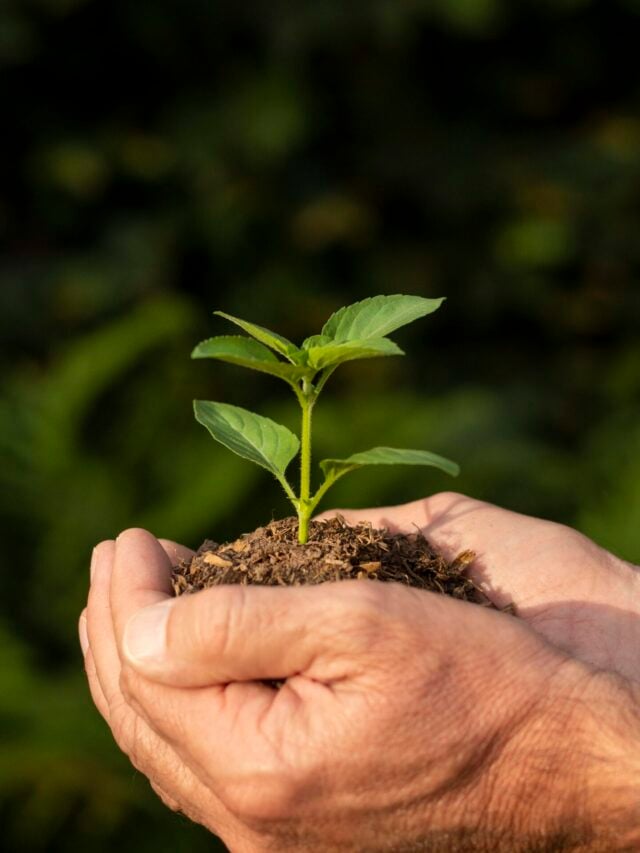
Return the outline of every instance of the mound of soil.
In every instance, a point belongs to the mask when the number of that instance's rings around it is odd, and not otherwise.
[[[308,544],[300,545],[297,540],[298,520],[292,517],[270,523],[229,543],[220,544],[206,540],[191,560],[182,562],[174,569],[172,579],[176,595],[193,592],[221,584],[303,585],[350,579],[373,580],[387,582],[398,582],[422,589],[443,593],[456,598],[490,606],[489,601],[465,573],[475,555],[466,550],[449,563],[435,550],[420,532],[409,534],[392,534],[363,522],[351,527],[340,516],[328,520],[310,522]]]

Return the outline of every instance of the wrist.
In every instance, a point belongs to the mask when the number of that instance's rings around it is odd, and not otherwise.
[[[582,737],[588,758],[586,786],[590,811],[589,818],[595,837],[604,841],[610,838],[612,846],[605,849],[620,850],[640,850],[640,687],[617,676],[602,672],[592,676],[589,690],[582,709]]]
[[[568,661],[554,679],[528,734],[522,767],[529,770],[523,777],[531,806],[527,813],[525,798],[524,835],[537,839],[539,833],[557,849],[593,853],[597,851],[628,851],[640,849],[640,689],[616,675],[602,671],[594,672],[573,661]]]
[[[500,827],[505,850],[521,853],[535,848],[587,852],[640,850],[640,687],[604,672],[591,672],[575,661],[569,660],[548,681],[547,688],[523,724],[519,726],[486,778],[489,795],[486,801],[487,829]],[[496,843],[493,849],[504,849]]]

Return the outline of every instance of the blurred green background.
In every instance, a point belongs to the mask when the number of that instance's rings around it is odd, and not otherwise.
[[[75,625],[85,597],[92,544],[134,524],[196,546],[205,536],[228,538],[289,511],[277,486],[263,473],[218,447],[192,419],[191,400],[196,396],[241,404],[295,425],[296,405],[277,380],[187,357],[197,340],[229,330],[210,311],[221,307],[298,339],[312,334],[339,305],[378,293],[404,292],[449,297],[441,311],[396,336],[410,356],[349,365],[336,375],[317,415],[317,452],[334,456],[377,444],[422,446],[460,461],[464,474],[454,483],[435,471],[392,470],[357,473],[335,488],[334,506],[410,500],[450,486],[483,499],[573,524],[625,558],[640,562],[640,79],[637,66],[639,0],[352,0],[222,2],[200,0],[4,0],[0,6],[0,87],[2,98],[0,321],[0,494],[4,592],[0,605],[0,818],[5,851],[199,851],[218,849],[207,834],[166,811],[118,752],[86,695]]]

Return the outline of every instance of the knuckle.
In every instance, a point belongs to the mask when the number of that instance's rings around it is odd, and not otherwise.
[[[554,522],[547,522],[551,525],[550,529],[554,531],[558,537],[564,539],[575,547],[579,547],[585,550],[590,551],[598,549],[598,546],[583,533],[565,524]]]
[[[149,733],[142,719],[129,708],[123,701],[120,706],[112,711],[110,726],[115,740],[118,746],[127,757],[134,768],[149,777],[149,757],[153,752],[149,747]]]
[[[119,685],[120,691],[124,699],[129,703],[135,699],[136,695],[136,687],[139,680],[139,677],[135,671],[128,665],[123,665],[121,669],[119,680]]]
[[[338,606],[342,605],[355,615],[364,618],[375,618],[379,611],[384,608],[385,596],[381,584],[376,582],[360,581],[342,581],[336,589],[332,590],[332,598]]]
[[[163,764],[165,757],[159,743],[143,719],[128,703],[122,694],[118,694],[118,698],[110,703],[110,714],[109,725],[116,744],[128,758],[134,768],[148,777],[152,776],[152,771]]]
[[[138,743],[134,742],[127,753],[127,756],[132,766],[139,772],[146,776],[147,775],[146,764],[142,758],[142,752]]]
[[[151,731],[168,742],[176,742],[188,739],[190,731],[189,719],[182,714],[177,703],[159,687],[149,682],[128,666],[124,666],[121,671],[119,687],[122,699],[139,725],[138,734],[142,733],[146,735]]]
[[[165,792],[163,788],[152,780],[149,780],[150,785],[155,794],[157,795],[164,805],[172,811],[177,812],[181,811],[181,808],[179,804],[175,799]]]
[[[166,627],[167,648],[183,650],[189,656],[214,655],[223,657],[228,653],[230,644],[241,632],[246,613],[246,599],[244,587],[239,585],[225,589],[223,593],[217,588],[202,591],[177,602],[175,607],[171,608]]]
[[[558,548],[567,553],[570,552],[575,555],[579,554],[591,559],[597,560],[599,556],[603,553],[599,547],[583,533],[565,524],[558,522],[546,520],[542,520],[540,529],[546,533],[547,539],[551,546]]]
[[[331,635],[332,645],[353,656],[366,661],[371,670],[397,672],[397,660],[417,655],[421,660],[424,650],[424,593],[398,584],[364,580],[344,583],[344,592],[333,611],[333,618],[324,622],[320,629]],[[430,602],[432,610],[435,602]]]
[[[259,829],[269,825],[283,822],[290,819],[299,809],[301,803],[307,799],[306,795],[307,787],[300,775],[288,770],[281,769],[277,771],[255,771],[249,776],[237,780],[226,787],[224,795],[225,805],[236,818],[246,825]]]
[[[346,581],[341,583],[338,593],[334,592],[334,598],[331,604],[331,619],[325,619],[320,627],[321,631],[329,633],[334,637],[339,636],[343,639],[348,639],[351,651],[364,651],[378,645],[387,632],[388,624],[388,609],[382,584],[372,581]]]
[[[87,679],[91,682],[97,679],[97,672],[94,658],[92,653],[90,649],[88,649],[83,658],[83,663],[84,669]]]
[[[110,720],[109,724],[115,741],[123,753],[130,757],[134,747],[134,727],[132,721],[132,712],[122,698],[120,701],[110,701]]]
[[[432,507],[440,509],[449,508],[462,500],[469,500],[469,498],[461,493],[451,490],[444,491],[438,492],[428,498],[429,503]]]

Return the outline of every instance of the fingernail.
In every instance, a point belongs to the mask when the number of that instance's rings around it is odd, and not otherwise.
[[[131,662],[138,663],[161,662],[164,658],[166,650],[166,626],[170,611],[175,603],[175,599],[168,599],[158,604],[152,605],[142,609],[132,616],[125,628],[123,640],[123,649],[125,654]]]
[[[79,639],[83,656],[86,656],[87,651],[89,647],[89,643],[87,629],[87,621],[86,616],[82,615],[79,621]]]
[[[96,554],[97,549],[94,547],[91,558],[90,567],[90,580],[93,581],[97,559]]]

